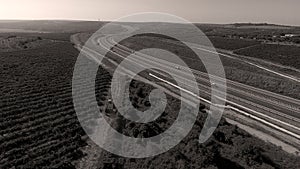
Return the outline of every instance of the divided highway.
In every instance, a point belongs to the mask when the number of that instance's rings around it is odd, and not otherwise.
[[[216,77],[212,77],[218,82],[227,83],[227,93],[226,108],[243,115],[250,117],[255,120],[300,140],[300,102],[299,100],[284,96],[236,82]],[[108,50],[109,46],[114,45],[114,50],[110,51],[121,60],[130,55],[135,56],[128,59],[132,64],[145,65],[152,65],[163,66],[175,72],[180,72],[177,77],[182,80],[179,82],[186,87],[180,90],[190,91],[189,80],[187,70],[179,65],[174,63],[137,52],[133,53],[130,49],[120,45],[115,45],[115,43],[112,35],[108,35],[93,39],[93,49],[101,48]],[[207,74],[196,70],[191,70],[199,83],[199,91],[202,95],[197,97],[203,101],[209,103],[210,97],[210,87],[211,85]],[[147,75],[169,85],[171,83],[170,78],[162,72],[155,72],[155,74],[149,74]],[[81,50],[92,55],[98,52],[84,47]],[[212,52],[197,47],[196,49],[208,52]],[[113,62],[119,62],[111,58],[107,58]],[[215,84],[219,86],[219,83]]]

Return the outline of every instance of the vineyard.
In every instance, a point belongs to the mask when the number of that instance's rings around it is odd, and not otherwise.
[[[58,42],[39,48],[21,51],[9,52],[1,52],[0,59],[2,63],[0,67],[1,73],[0,82],[1,86],[0,115],[0,129],[0,167],[2,169],[15,167],[20,168],[74,168],[71,162],[83,156],[79,148],[86,144],[81,138],[84,133],[78,121],[73,107],[71,81],[72,67],[75,62],[77,53],[71,44],[64,42]]]

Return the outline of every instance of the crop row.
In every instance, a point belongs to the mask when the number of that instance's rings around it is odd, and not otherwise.
[[[6,85],[2,91],[9,91],[0,100],[1,104],[0,109],[0,158],[0,168],[10,168],[14,167],[27,168],[43,168],[47,166],[50,168],[60,168],[64,167],[73,168],[71,162],[83,156],[80,147],[85,144],[81,137],[85,134],[78,121],[74,108],[72,98],[72,84],[66,80],[56,79],[48,85],[39,87],[33,87],[34,83],[29,81],[24,84],[18,84]],[[76,99],[80,99],[83,103],[90,102],[96,94],[97,100],[105,100],[110,86],[110,75],[104,71],[98,71],[99,74],[95,80],[95,86],[88,85],[84,80],[75,85],[80,85],[81,90],[78,94]],[[94,115],[88,105],[85,105],[80,108],[86,113],[84,115],[88,118]],[[89,92],[92,87],[96,90],[94,93]],[[97,105],[104,105],[101,101]]]

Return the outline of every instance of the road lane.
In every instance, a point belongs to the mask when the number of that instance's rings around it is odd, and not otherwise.
[[[230,108],[237,112],[242,110],[243,112],[242,114],[248,113],[247,116],[251,116],[261,119],[260,122],[264,121],[273,125],[278,126],[272,128],[283,128],[282,132],[286,133],[295,137],[298,139],[297,133],[291,134],[287,127],[299,130],[299,116],[300,104],[299,100],[298,100],[266,91],[242,84],[227,80],[216,77],[212,77],[218,80],[222,81],[226,80],[228,85],[228,98],[231,100],[228,100]],[[158,58],[150,57],[139,57],[141,58],[132,61],[137,64],[144,64],[148,62],[148,64],[163,64],[159,66],[168,66],[172,69],[177,70],[178,65],[166,61],[158,60]],[[199,88],[209,89],[210,85],[208,76],[204,73],[196,70],[192,70],[194,74],[196,74],[197,79],[201,82]],[[103,45],[104,49],[106,43],[114,43],[108,41],[113,37],[109,35],[95,40],[95,48],[100,47],[97,45]],[[122,54],[118,54],[118,51],[113,53],[123,58]],[[122,46],[119,52],[126,52]],[[202,98],[202,100],[209,102],[208,98]],[[184,73],[185,69],[180,69],[181,73]],[[130,51],[126,51],[130,54],[133,53]],[[185,80],[184,75],[181,79]],[[255,116],[252,113],[257,112]],[[277,122],[281,124],[282,125],[277,125]],[[243,110],[238,109],[243,107]],[[244,109],[248,112],[244,112]],[[261,118],[262,115],[265,118]],[[293,122],[290,124],[291,121],[295,121]],[[274,125],[274,121],[276,122]],[[287,130],[288,132],[284,131]]]

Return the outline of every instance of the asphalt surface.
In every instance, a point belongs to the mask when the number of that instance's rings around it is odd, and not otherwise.
[[[207,74],[196,70],[192,70],[197,81],[199,88],[200,98],[207,101],[211,101],[210,94],[211,85],[214,85],[218,88],[223,88],[222,84],[226,83],[227,89],[226,98],[218,98],[221,99],[226,99],[226,107],[238,113],[241,113],[274,128],[292,136],[300,140],[300,100],[295,99],[274,93],[236,82],[216,77],[212,77],[218,83],[212,84],[211,83]],[[190,91],[195,90],[190,88],[189,83],[190,80],[188,71],[183,67],[177,64],[168,62],[168,61],[136,52],[135,53],[123,46],[118,45],[117,47],[115,46],[113,52],[115,56],[123,59],[129,55],[135,56],[128,60],[133,64],[131,65],[150,66],[156,65],[158,67],[163,67],[168,69],[173,72],[177,72],[180,85],[182,90]],[[112,34],[111,35],[103,36],[93,39],[93,45],[95,46],[88,49],[84,47],[81,49],[93,56],[98,51],[92,50],[100,47],[106,49],[112,44],[115,44]],[[171,78],[167,75],[161,72],[153,72],[152,77],[156,78],[162,82],[167,83],[171,83]],[[202,48],[194,47],[198,50],[202,50],[205,52],[212,52]],[[110,59],[117,62],[114,58]],[[151,74],[147,74],[146,76],[151,76]]]

